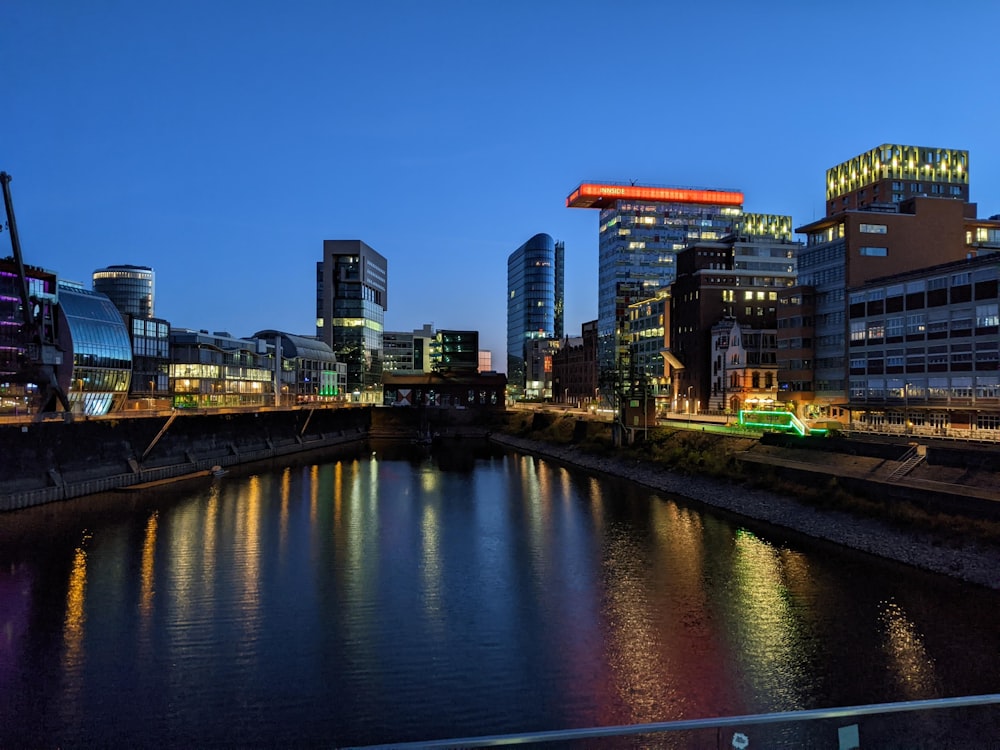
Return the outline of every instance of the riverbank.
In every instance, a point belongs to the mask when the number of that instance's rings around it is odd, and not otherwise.
[[[504,446],[589,471],[626,479],[658,491],[681,497],[748,520],[763,522],[860,551],[1000,591],[1000,546],[977,540],[958,541],[946,534],[896,527],[890,522],[829,508],[816,508],[776,491],[747,486],[712,476],[674,472],[654,462],[643,461],[624,455],[602,455],[585,450],[578,444],[559,444],[495,432],[490,439]]]

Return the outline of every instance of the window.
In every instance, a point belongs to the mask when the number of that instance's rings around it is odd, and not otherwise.
[[[863,342],[865,339],[865,331],[866,333],[865,321],[851,321],[850,340],[853,342]]]
[[[859,249],[859,253],[861,256],[874,257],[887,257],[887,248],[883,247],[864,246]]]
[[[879,234],[887,234],[887,226],[879,224],[868,224],[862,223],[860,226],[860,232],[864,233]]]
[[[1000,322],[1000,316],[998,316],[998,304],[976,305],[976,328],[991,327],[996,327]]]

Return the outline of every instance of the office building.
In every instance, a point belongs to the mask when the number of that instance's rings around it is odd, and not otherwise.
[[[656,399],[669,399],[669,390],[664,363],[663,352],[666,344],[670,315],[670,288],[659,290],[655,296],[630,304],[627,309],[627,361],[623,363],[634,392],[637,387],[642,393],[651,394]],[[661,410],[666,408],[666,404],[660,404]]]
[[[238,338],[227,332],[173,328],[170,332],[171,362],[168,369],[173,408],[186,408],[257,407],[275,404],[274,351],[263,338],[255,339]]]
[[[432,344],[437,336],[432,325],[426,323],[422,328],[407,332],[387,331],[383,333],[383,372],[393,372],[399,374],[412,374],[429,372],[431,368],[431,352],[435,348]]]
[[[58,405],[54,389],[41,388],[41,394],[37,382],[44,375],[36,368],[28,365],[28,351],[32,344],[25,332],[24,307],[22,303],[23,288],[19,268],[12,258],[0,259],[0,413],[25,413],[38,410],[55,411]],[[36,322],[43,330],[43,340],[55,341],[58,319],[56,311],[58,303],[58,279],[54,272],[31,266],[25,266],[28,294],[35,299],[37,306]],[[58,387],[64,395],[68,388],[71,357],[63,353],[61,364],[51,365]],[[36,358],[39,350],[35,347]]]
[[[167,399],[169,383],[168,373],[169,357],[169,324],[166,320],[154,318],[155,276],[153,269],[144,266],[126,265],[114,265],[92,272],[92,285],[95,292],[106,294],[121,314],[128,330],[133,352],[133,369],[129,392],[130,407],[147,408],[157,406],[157,399]]]
[[[479,371],[479,331],[438,330],[435,337],[435,345],[432,350],[431,361],[431,369],[436,372],[445,373],[474,373]]]
[[[581,405],[590,404],[597,400],[597,383],[596,360],[597,338],[597,320],[582,323],[580,336],[564,338],[560,343],[560,347],[552,356],[552,391],[554,400]]]
[[[1000,252],[988,254],[869,281],[848,293],[849,339],[849,406],[852,429],[929,437],[938,436],[995,440],[1000,434]],[[1000,241],[1000,228],[995,229],[996,239]]]
[[[796,278],[796,256],[803,246],[792,239],[791,217],[766,214],[748,214],[737,222],[733,232],[721,241],[696,243],[677,255],[678,276],[671,289],[669,335],[664,355],[667,367],[664,377],[669,378],[673,391],[673,410],[681,409],[685,398],[694,403],[696,411],[737,412],[742,406],[747,391],[727,389],[735,374],[726,372],[727,365],[740,364],[724,357],[730,347],[748,349],[740,365],[750,365],[749,378],[765,379],[764,368],[776,373],[776,337],[778,298],[781,291],[793,285]],[[727,331],[739,332],[739,343],[730,340]]]
[[[273,382],[274,404],[287,406],[310,403],[327,403],[343,400],[342,382],[347,369],[336,358],[331,348],[325,343],[313,337],[301,336],[269,329],[256,332],[249,341],[263,340],[268,342],[274,369]]]
[[[1000,221],[976,218],[976,204],[966,202],[969,161],[966,151],[893,146],[891,153],[875,150],[827,171],[828,216],[795,230],[807,237],[806,245],[798,254],[798,287],[784,294],[807,305],[812,314],[806,314],[795,304],[782,304],[779,325],[783,364],[779,366],[780,399],[803,410],[799,416],[848,420],[848,343],[847,290],[879,277],[913,271],[999,249],[996,234]],[[881,186],[879,196],[883,198],[888,183],[889,203],[871,203],[830,213],[829,195],[848,205],[860,203],[861,190],[872,189],[875,183]],[[878,181],[850,183],[849,176],[852,163],[862,171],[877,169]],[[906,189],[915,193],[936,184],[937,190],[892,199],[893,186],[907,173]],[[922,153],[922,162],[908,160],[885,163],[882,159],[898,150],[900,155]],[[839,186],[841,179],[853,192],[831,193],[831,179]],[[803,363],[812,365],[812,379],[805,377]],[[917,166],[924,177],[915,183]]]
[[[92,285],[94,290],[108,296],[123,316],[150,319],[155,317],[155,274],[152,268],[132,265],[114,265],[101,269],[95,270],[92,275]]]
[[[553,337],[560,340],[564,338],[565,320],[565,243],[557,240],[554,245],[554,291],[553,324]]]
[[[492,351],[488,350],[480,350],[478,354],[478,366],[479,372],[484,373],[491,372],[493,371],[492,356]]]
[[[507,266],[508,295],[507,300],[507,378],[512,397],[518,398],[524,395],[530,368],[536,375],[540,370],[538,363],[528,363],[529,356],[538,356],[541,349],[532,342],[553,340],[556,336],[556,312],[558,299],[561,323],[563,293],[562,287],[563,272],[561,265],[564,251],[563,243],[557,243],[547,234],[535,234],[508,257]]]
[[[966,203],[969,199],[969,156],[968,151],[931,147],[884,144],[826,170],[826,213],[828,217],[847,210],[864,210],[886,204],[893,205],[915,196],[947,197]]]
[[[61,368],[68,376],[68,388],[64,387],[72,412],[97,416],[122,409],[127,401],[132,373],[132,351],[127,328],[120,313],[108,297],[72,282],[58,281],[59,344],[64,353],[64,364],[68,356],[72,364],[71,370]]]
[[[383,345],[384,317],[387,306],[387,259],[363,242],[358,240],[324,240],[323,259],[317,263],[317,338],[327,343],[347,369],[345,388],[354,400],[376,403],[381,402],[381,378],[383,370]]]
[[[607,379],[607,372],[617,369],[621,347],[616,339],[624,335],[625,315],[628,304],[654,297],[657,291],[669,286],[676,276],[675,258],[678,252],[693,242],[716,241],[731,233],[742,210],[743,194],[735,191],[687,189],[615,183],[582,183],[567,197],[566,207],[599,209],[598,328],[600,377]]]

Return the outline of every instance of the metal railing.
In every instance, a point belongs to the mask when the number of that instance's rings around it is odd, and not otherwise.
[[[721,742],[721,729],[740,729],[717,746],[738,748],[755,747],[753,728],[823,720],[848,720],[908,712],[935,711],[981,706],[1000,705],[1000,694],[983,695],[875,704],[724,717],[587,728],[545,731],[359,746],[353,746],[352,750],[408,750],[413,749],[494,747],[532,743],[571,742],[589,739],[633,737],[643,735],[711,730],[717,730]],[[834,746],[839,732],[839,747],[865,749],[865,745],[857,724],[833,728],[833,744],[828,736],[823,746]],[[901,743],[891,746],[910,747],[902,737]],[[872,748],[884,746],[872,744]]]

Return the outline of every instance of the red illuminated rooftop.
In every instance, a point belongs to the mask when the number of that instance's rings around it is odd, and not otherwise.
[[[604,208],[619,200],[631,200],[653,202],[685,203],[732,206],[742,206],[744,198],[743,192],[716,190],[647,186],[631,184],[597,183],[582,183],[567,197],[566,206],[573,208]]]

